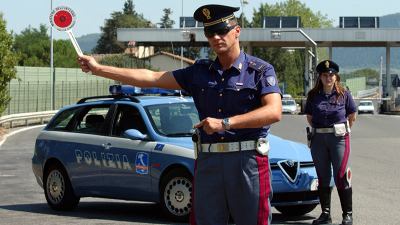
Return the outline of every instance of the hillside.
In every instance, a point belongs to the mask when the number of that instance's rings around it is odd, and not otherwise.
[[[96,46],[97,42],[99,39],[101,35],[102,34],[96,33],[92,34],[85,35],[77,38],[76,38],[78,43],[79,43],[81,50],[86,53],[92,53],[93,48]]]

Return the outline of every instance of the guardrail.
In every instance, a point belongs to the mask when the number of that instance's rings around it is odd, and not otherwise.
[[[42,124],[47,120],[48,120],[58,112],[58,110],[54,110],[52,111],[35,112],[29,113],[25,113],[13,114],[0,117],[0,127],[8,128],[12,128],[16,126],[28,126],[33,123],[38,124],[38,123]]]
[[[362,98],[373,96],[377,94],[378,94],[379,90],[379,89],[380,88],[376,87],[371,89],[359,91],[357,93],[357,97]]]

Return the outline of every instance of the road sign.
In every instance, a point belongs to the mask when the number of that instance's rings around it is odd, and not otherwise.
[[[74,35],[73,36],[72,28],[75,24],[76,19],[76,15],[74,11],[70,8],[66,6],[59,6],[54,9],[51,13],[49,18],[52,26],[53,27],[60,31],[66,31],[76,51],[79,56],[82,56],[83,54],[76,39]]]
[[[400,87],[400,80],[399,75],[396,75],[394,79],[392,81],[392,86],[395,87]]]

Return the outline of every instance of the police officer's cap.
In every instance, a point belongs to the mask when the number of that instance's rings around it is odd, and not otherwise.
[[[323,61],[322,61],[317,65],[316,70],[318,74],[325,73],[338,73],[339,71],[339,66],[334,62],[330,60],[325,60]]]
[[[222,5],[210,4],[209,5],[205,5],[200,7],[195,11],[193,16],[195,20],[200,21],[198,22],[203,22],[205,31],[210,30],[208,31],[213,31],[226,28],[229,24],[229,20],[235,18],[234,12],[238,11],[241,8],[237,7],[231,7]]]

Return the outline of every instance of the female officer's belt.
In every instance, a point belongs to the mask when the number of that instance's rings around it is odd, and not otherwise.
[[[315,133],[334,133],[334,129],[333,127],[331,128],[315,128]]]
[[[217,143],[209,144],[201,144],[201,152],[235,152],[240,151],[255,150],[257,145],[257,141],[251,140],[250,141],[232,142]]]

